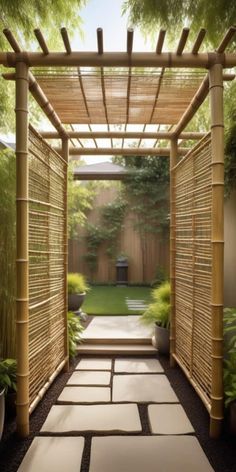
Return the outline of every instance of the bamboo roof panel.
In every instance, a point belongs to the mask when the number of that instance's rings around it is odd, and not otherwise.
[[[81,82],[75,69],[65,69],[56,71],[52,69],[44,71],[35,70],[36,79],[61,120],[65,124],[155,124],[177,124],[179,120],[195,95],[204,77],[204,72],[189,71],[180,73],[166,69],[163,74],[162,69],[147,69],[143,70],[133,69],[131,75],[128,68],[116,69],[110,69],[104,68],[102,82],[100,69],[80,69],[80,73],[83,83],[83,91],[81,87]],[[103,85],[106,99],[106,107],[104,107]],[[127,117],[127,100],[129,104],[129,112]],[[156,98],[158,87],[159,89],[158,99]],[[130,87],[127,86],[130,78]]]

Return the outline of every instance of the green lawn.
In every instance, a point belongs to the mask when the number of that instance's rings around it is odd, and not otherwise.
[[[143,300],[147,305],[150,301],[152,289],[148,287],[136,286],[128,287],[106,286],[93,286],[89,292],[87,293],[85,301],[82,308],[85,313],[92,315],[124,315],[141,314],[144,310],[138,310],[134,311],[128,309],[126,302],[126,298],[133,300]]]

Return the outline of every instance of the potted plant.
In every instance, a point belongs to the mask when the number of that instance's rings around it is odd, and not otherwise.
[[[232,308],[226,308],[224,311],[224,377],[224,392],[225,400],[226,416],[228,420],[228,425],[230,433],[236,435],[236,309]]]
[[[13,359],[5,359],[0,361],[0,440],[2,435],[5,415],[5,397],[10,391],[16,393],[16,361]]]
[[[169,342],[170,334],[169,328],[170,324],[170,283],[167,281],[162,283],[159,287],[154,289],[152,293],[153,302],[149,306],[140,319],[145,323],[150,324],[154,323],[154,343],[158,350],[160,354],[168,354],[170,347],[170,340]]]
[[[83,302],[87,291],[89,290],[89,288],[83,275],[79,273],[68,273],[67,277],[68,291],[68,307],[69,311],[78,311],[82,305]]]

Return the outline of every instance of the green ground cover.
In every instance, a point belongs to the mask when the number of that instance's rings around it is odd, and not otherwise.
[[[151,293],[152,289],[148,287],[138,286],[127,287],[111,286],[93,286],[89,292],[87,293],[85,301],[82,308],[85,313],[92,315],[132,315],[139,314],[143,313],[143,310],[138,310],[134,311],[128,309],[126,302],[126,298],[129,298],[131,300],[143,300],[146,304],[150,303],[151,299]]]

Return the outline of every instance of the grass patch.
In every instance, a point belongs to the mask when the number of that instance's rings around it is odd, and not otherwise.
[[[82,308],[84,312],[90,315],[129,315],[142,314],[144,310],[138,310],[134,311],[128,309],[126,302],[126,298],[133,300],[141,300],[148,304],[151,300],[151,293],[152,289],[148,287],[136,286],[128,287],[106,286],[93,286],[89,292],[86,296],[85,301]]]

